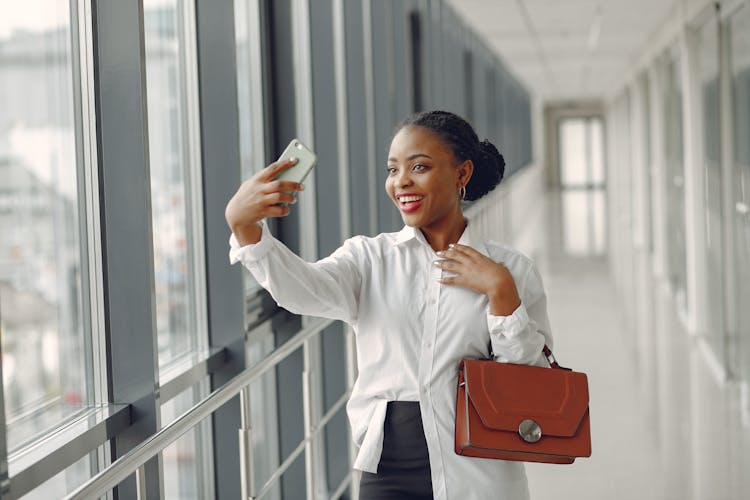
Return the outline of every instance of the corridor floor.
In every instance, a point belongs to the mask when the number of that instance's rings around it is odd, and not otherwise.
[[[526,464],[532,500],[658,500],[659,495],[657,447],[648,440],[647,417],[639,400],[634,358],[627,341],[628,332],[623,309],[619,307],[617,294],[610,278],[606,257],[574,257],[564,254],[557,238],[549,236],[540,265],[547,292],[549,317],[555,342],[555,353],[560,364],[587,373],[589,382],[592,438],[592,457],[577,460],[573,465]],[[560,214],[552,196],[551,206],[547,214]]]

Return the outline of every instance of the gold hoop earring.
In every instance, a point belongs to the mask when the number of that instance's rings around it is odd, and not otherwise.
[[[459,191],[460,197],[461,201],[465,200],[466,196],[466,188],[465,186],[461,186]]]

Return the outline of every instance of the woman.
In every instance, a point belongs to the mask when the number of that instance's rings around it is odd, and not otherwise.
[[[277,203],[295,201],[290,191],[302,191],[302,185],[272,180],[294,161],[277,161],[243,184],[226,207],[226,219],[232,231],[230,261],[241,261],[281,305],[294,313],[346,320],[356,330],[358,375],[347,409],[354,440],[359,449],[353,468],[361,470],[360,499],[423,498],[474,500],[529,498],[523,463],[463,457],[454,453],[454,425],[457,370],[460,359],[486,357],[490,350],[497,361],[548,366],[541,353],[544,344],[552,346],[541,277],[530,259],[508,247],[484,240],[463,217],[461,200],[475,200],[493,189],[503,177],[504,159],[489,141],[480,142],[469,124],[456,115],[441,110],[414,115],[401,125],[391,143],[387,165],[386,192],[402,215],[405,226],[400,232],[350,238],[330,256],[315,263],[304,262],[270,234],[263,218],[288,215],[290,208]]]

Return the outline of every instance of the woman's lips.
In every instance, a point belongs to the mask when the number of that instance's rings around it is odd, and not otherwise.
[[[422,206],[422,202],[424,202],[424,198],[415,196],[403,196],[399,198],[398,206],[404,214],[409,214],[415,212]]]

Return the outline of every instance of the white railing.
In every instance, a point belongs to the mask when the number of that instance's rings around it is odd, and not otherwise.
[[[351,389],[347,390],[322,418],[316,422],[313,414],[312,388],[315,383],[311,357],[313,339],[334,321],[314,318],[310,323],[294,336],[255,365],[244,370],[187,411],[171,423],[114,462],[66,497],[66,499],[88,499],[102,497],[135,472],[138,486],[138,498],[142,498],[145,470],[144,464],[239,394],[241,402],[241,426],[239,430],[242,495],[244,499],[258,499],[269,492],[282,475],[301,453],[305,452],[306,468],[307,500],[312,500],[316,493],[314,470],[312,466],[314,441],[319,433],[347,402]],[[250,422],[250,384],[277,365],[300,347],[303,347],[304,366],[303,371],[303,405],[305,428],[305,437],[295,450],[289,455],[264,484],[257,487],[253,471],[252,434]],[[338,498],[351,482],[351,471],[337,487],[331,498]]]

